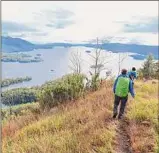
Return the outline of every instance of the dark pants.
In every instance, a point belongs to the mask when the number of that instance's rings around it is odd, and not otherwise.
[[[114,107],[113,112],[116,117],[118,113],[118,107],[120,103],[121,100],[121,103],[119,113],[119,117],[121,117],[124,113],[125,108],[128,98],[128,96],[124,97],[120,97],[116,95],[115,94]]]

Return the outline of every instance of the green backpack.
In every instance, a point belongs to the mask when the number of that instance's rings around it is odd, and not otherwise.
[[[128,77],[121,77],[123,76],[119,77],[117,83],[116,87],[115,94],[120,97],[126,97],[128,95],[129,91],[129,83],[130,81]]]

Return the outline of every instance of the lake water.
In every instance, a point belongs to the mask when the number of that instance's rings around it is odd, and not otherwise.
[[[58,47],[51,49],[50,49],[42,49],[31,51],[26,53],[31,55],[34,56],[37,54],[41,54],[42,59],[44,60],[43,62],[35,63],[20,63],[2,62],[2,79],[7,78],[12,78],[30,76],[32,77],[32,80],[28,82],[25,82],[3,88],[2,91],[3,91],[14,88],[25,87],[29,87],[43,84],[47,81],[55,79],[60,77],[72,71],[69,69],[70,63],[71,54],[78,51],[81,56],[82,62],[82,72],[88,75],[90,70],[90,65],[94,64],[93,63],[93,59],[91,56],[95,54],[95,49],[83,47],[74,47],[68,48]],[[103,54],[101,60],[108,61],[110,62],[106,64],[105,63],[105,67],[112,70],[114,76],[118,74],[118,64],[119,54],[117,53],[112,53],[111,51],[107,51],[103,50],[101,54]],[[124,68],[131,69],[132,66],[135,66],[137,68],[141,67],[143,60],[136,60],[129,56],[133,53],[124,53],[122,56],[128,55],[127,56],[121,65],[121,68]],[[102,77],[105,76],[106,71],[104,69],[101,74]],[[92,52],[88,53],[85,51],[88,50]],[[53,70],[55,71],[50,71]]]

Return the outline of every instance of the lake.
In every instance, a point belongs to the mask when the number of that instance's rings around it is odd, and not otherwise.
[[[41,49],[28,52],[25,52],[28,54],[34,56],[38,54],[41,54],[41,58],[45,61],[37,63],[20,63],[2,62],[2,79],[7,78],[12,78],[30,76],[32,77],[32,80],[28,82],[25,82],[14,85],[12,85],[8,87],[5,87],[1,90],[3,91],[14,88],[25,87],[29,87],[33,86],[40,85],[46,82],[46,81],[53,80],[71,72],[70,67],[69,69],[70,63],[70,59],[73,53],[78,51],[81,57],[82,61],[82,72],[88,75],[89,75],[90,67],[93,63],[93,59],[92,57],[95,53],[95,49],[91,48],[83,47],[72,47],[68,48],[60,47],[55,47],[57,48],[49,49]],[[118,73],[118,65],[119,53],[113,53],[110,51],[102,50],[101,55],[102,53],[102,59],[100,60],[109,61],[109,63],[105,64],[105,67],[111,70],[112,70],[112,75],[117,75]],[[137,68],[141,67],[143,60],[136,60],[129,55],[133,55],[133,53],[124,53],[120,56],[127,56],[121,65],[121,68],[124,68],[131,69],[133,65]],[[106,70],[105,72],[105,70],[101,72],[101,77],[105,77]]]

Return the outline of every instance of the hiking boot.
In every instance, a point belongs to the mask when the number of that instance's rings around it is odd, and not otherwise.
[[[117,115],[118,114],[114,114],[113,117],[113,119],[115,119]]]
[[[120,114],[118,117],[119,120],[123,118],[122,117]]]

